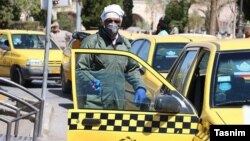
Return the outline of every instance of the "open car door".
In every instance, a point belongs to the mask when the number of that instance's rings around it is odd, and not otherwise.
[[[74,108],[68,111],[68,121],[67,140],[72,141],[85,140],[98,141],[102,140],[107,141],[147,141],[172,140],[191,141],[197,132],[199,119],[196,112],[191,104],[173,87],[166,81],[164,77],[151,68],[150,66],[137,56],[129,52],[113,50],[83,49],[74,49],[71,57],[72,87]],[[147,88],[147,100],[144,100],[143,104],[138,107],[134,102],[134,91],[132,86],[120,77],[119,79],[116,74],[117,70],[110,70],[106,71],[102,69],[95,71],[83,69],[79,69],[78,58],[83,55],[86,55],[104,63],[107,58],[113,61],[112,65],[125,65],[123,60],[131,60],[137,63],[149,72],[151,80],[148,80],[145,84]],[[87,74],[89,73],[101,81],[102,93],[98,93],[98,98],[95,99],[91,98],[95,94],[88,91],[86,86],[92,84],[81,74]],[[100,108],[90,104],[86,107],[85,105],[89,99],[98,101],[104,105],[109,99],[105,95],[114,94],[114,89],[119,96],[117,106],[118,107],[110,107],[104,106]],[[117,88],[123,86],[125,90],[117,91]],[[125,68],[123,74],[124,76],[129,75]],[[161,88],[158,87],[159,83],[163,84]],[[112,87],[106,87],[111,83]]]

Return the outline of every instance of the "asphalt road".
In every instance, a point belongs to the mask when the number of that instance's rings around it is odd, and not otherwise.
[[[67,123],[67,110],[73,108],[71,95],[70,97],[69,93],[68,95],[63,94],[61,90],[61,85],[58,84],[53,81],[48,81],[47,92],[45,101],[46,105],[45,108],[52,107],[52,112],[50,118],[49,126],[48,130],[44,131],[42,135],[43,135],[42,140],[59,141],[66,141]],[[26,87],[35,94],[39,96],[43,95],[42,94],[42,81],[33,81],[31,85],[30,85]],[[1,87],[9,92],[20,95],[23,93],[12,87],[1,84],[0,85]],[[44,115],[44,117],[49,117],[49,115]],[[44,119],[44,124],[46,121],[48,119]]]

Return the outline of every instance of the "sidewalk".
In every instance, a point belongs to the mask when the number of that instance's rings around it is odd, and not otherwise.
[[[43,126],[42,129],[42,135],[43,136],[39,137],[38,141],[66,141],[67,131],[67,109],[60,106],[60,104],[58,105],[54,105],[46,103],[46,108],[44,112]]]

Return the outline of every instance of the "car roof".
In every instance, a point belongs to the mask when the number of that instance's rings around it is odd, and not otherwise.
[[[180,33],[176,35],[190,36],[191,37],[205,37],[218,38],[216,36],[207,34],[203,34],[189,33]]]
[[[8,33],[15,34],[24,34],[22,33],[29,34],[41,34],[45,35],[45,32],[41,31],[28,30],[24,30],[10,29],[3,29],[5,30],[0,30],[0,32]]]
[[[158,43],[174,42],[181,42],[186,43],[191,41],[190,39],[183,36],[171,35],[161,36],[163,35],[150,35],[144,34],[146,35],[142,35],[139,37],[135,39],[144,39],[153,40]]]
[[[188,47],[191,46],[209,46],[209,43],[211,46],[211,44],[215,46],[217,51],[228,51],[239,50],[243,50],[250,49],[250,39],[242,38],[240,39],[220,39],[211,41],[203,42],[196,42],[190,43],[187,45]]]
[[[192,41],[204,41],[217,40],[218,38],[217,37],[213,35],[201,34],[192,34],[185,33],[181,34],[177,34],[177,36],[182,36],[187,38],[191,40]]]

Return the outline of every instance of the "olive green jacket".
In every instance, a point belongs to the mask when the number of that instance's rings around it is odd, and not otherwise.
[[[78,56],[76,64],[76,72],[77,92],[78,102],[79,108],[115,109],[123,109],[125,105],[125,81],[132,85],[134,90],[140,88],[144,88],[146,91],[146,88],[140,73],[139,70],[139,66],[136,61],[125,56],[109,55],[95,54],[97,55],[89,54],[82,54]],[[101,49],[118,50],[129,51],[131,47],[130,42],[125,38],[120,35],[119,36],[115,45],[112,45],[111,39],[107,37],[104,30],[100,29],[98,33],[89,36],[85,38],[83,42],[81,43],[80,48],[90,48]],[[99,94],[95,92],[91,86],[91,82],[97,79],[100,80],[101,84],[102,92]]]

